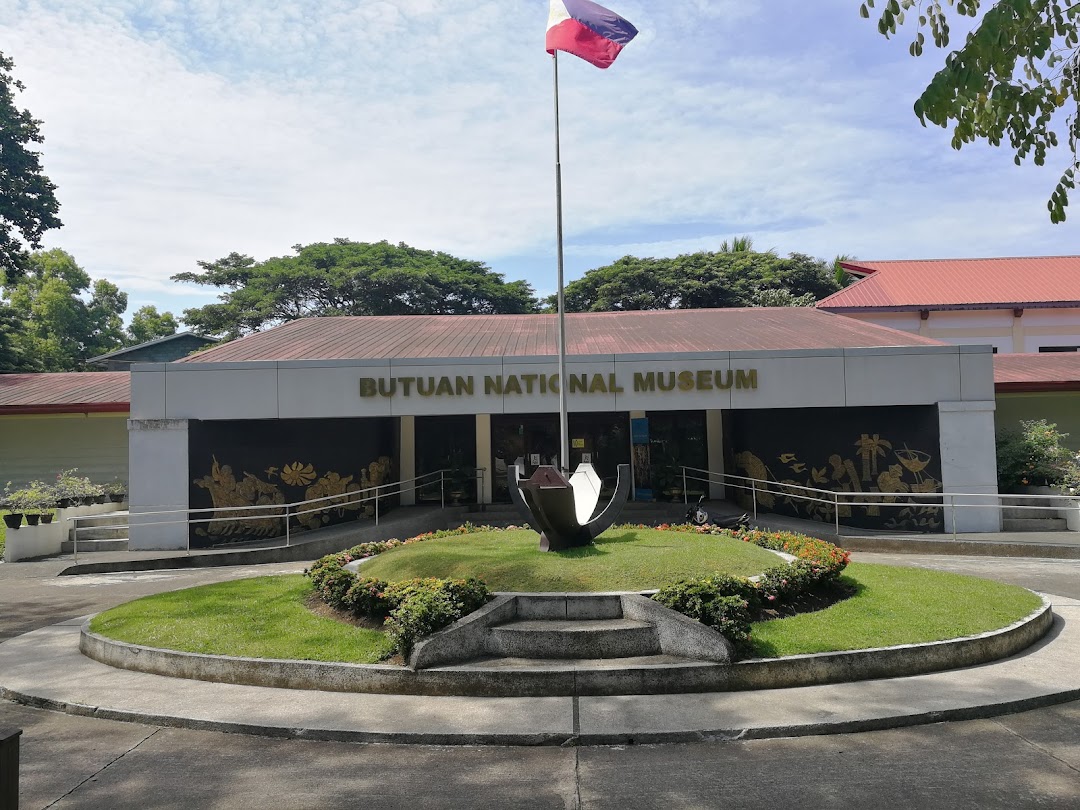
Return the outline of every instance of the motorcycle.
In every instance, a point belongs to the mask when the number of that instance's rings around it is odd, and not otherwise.
[[[686,514],[686,522],[691,524],[700,526],[710,522],[709,515],[703,504],[705,497],[702,493],[697,503],[689,508]],[[718,518],[711,523],[721,528],[742,530],[749,528],[749,518],[747,513],[732,517]]]

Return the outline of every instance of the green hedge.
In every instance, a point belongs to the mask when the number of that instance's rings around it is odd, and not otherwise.
[[[430,578],[391,583],[354,574],[343,567],[348,561],[372,555],[403,544],[400,540],[391,540],[384,543],[366,543],[344,552],[321,558],[305,571],[319,597],[327,604],[361,617],[386,620],[384,626],[395,650],[407,658],[417,639],[442,629],[487,603],[492,597],[485,584],[478,579],[450,580]],[[434,533],[410,540],[428,539],[436,534],[443,536],[465,532]]]
[[[666,525],[660,529],[724,536],[793,555],[798,559],[770,568],[754,579],[721,575],[684,580],[661,588],[653,598],[660,603],[714,628],[731,642],[738,656],[750,653],[751,612],[791,603],[836,581],[850,560],[850,552],[825,541],[791,532],[767,532],[755,529],[731,530],[710,526]]]

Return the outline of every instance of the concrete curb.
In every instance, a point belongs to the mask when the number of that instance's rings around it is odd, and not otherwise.
[[[84,657],[77,651],[82,619],[46,627],[0,644],[0,696],[27,705],[92,717],[165,726],[285,738],[370,743],[449,745],[607,745],[740,740],[847,733],[998,716],[1080,699],[1075,673],[1080,666],[1080,601],[1055,596],[1052,632],[1019,655],[981,666],[915,676],[805,687],[720,693],[597,697],[511,698],[425,697],[289,690],[175,679],[115,669]]]
[[[1047,559],[1080,559],[1080,534],[1076,545],[1033,542],[1015,543],[996,541],[936,539],[928,539],[924,537],[900,538],[892,537],[842,536],[838,538],[834,534],[822,537],[852,552],[864,552],[961,556],[1014,557],[1027,557]]]
[[[119,642],[91,632],[88,618],[79,633],[79,650],[88,657],[111,667],[162,676],[238,685],[335,692],[440,696],[458,695],[491,697],[644,694],[739,691],[799,687],[882,678],[903,677],[983,664],[1011,656],[1029,647],[1048,633],[1054,620],[1049,600],[1043,596],[1043,605],[1029,616],[1005,628],[969,637],[931,643],[738,662],[734,665],[698,662],[652,667],[645,671],[613,666],[605,671],[580,667],[573,663],[541,671],[430,669],[413,670],[404,667],[236,657],[181,652]],[[497,616],[509,607],[510,598],[501,597],[480,610]]]

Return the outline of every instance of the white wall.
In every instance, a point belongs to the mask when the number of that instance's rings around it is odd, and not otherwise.
[[[918,312],[865,312],[843,313],[845,316],[918,334],[955,345],[991,345],[1001,353],[1036,353],[1044,346],[1080,345],[1080,308],[1025,308],[1018,319],[1012,308],[984,310],[930,310],[926,320],[921,319]]]
[[[943,492],[977,496],[997,494],[996,453],[994,437],[994,400],[980,402],[939,402],[939,421]],[[1000,512],[994,499],[962,496],[946,502],[956,504],[959,508],[954,510],[948,506],[944,511],[944,530],[948,533],[955,527],[957,532],[995,532],[1001,529]]]
[[[188,421],[184,420],[132,420],[128,422],[130,439],[129,530],[129,549],[134,550],[186,548],[188,541],[187,515],[143,515],[139,513],[187,510],[189,503]]]

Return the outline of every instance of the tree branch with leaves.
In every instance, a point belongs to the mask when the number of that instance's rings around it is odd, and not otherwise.
[[[995,147],[1007,142],[1018,166],[1028,159],[1042,167],[1049,151],[1061,145],[1054,121],[1062,115],[1070,157],[1047,204],[1052,223],[1065,222],[1069,191],[1074,189],[1079,168],[1077,148],[1080,137],[1080,33],[1080,3],[1051,0],[947,0],[948,12],[939,0],[864,0],[860,7],[860,15],[869,19],[872,11],[877,12],[877,30],[889,39],[904,25],[914,25],[915,32],[908,49],[913,56],[922,56],[929,36],[936,48],[947,49],[951,42],[949,14],[980,19],[961,47],[947,54],[944,64],[914,104],[914,111],[924,126],[928,122],[944,128],[952,127],[952,146],[956,149],[982,139]]]

